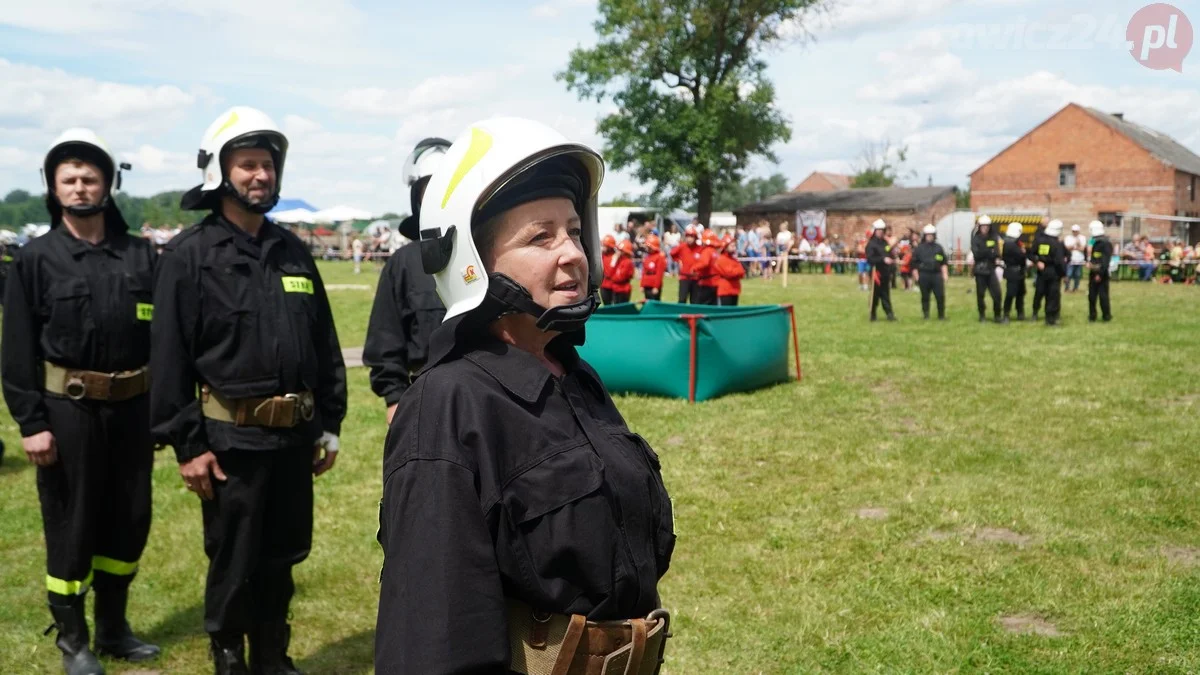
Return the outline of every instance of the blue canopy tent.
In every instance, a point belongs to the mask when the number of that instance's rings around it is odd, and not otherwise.
[[[267,215],[299,208],[314,212],[320,210],[301,199],[280,199],[276,205]]]

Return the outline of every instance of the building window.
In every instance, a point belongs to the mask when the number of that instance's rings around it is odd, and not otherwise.
[[[1121,214],[1117,212],[1100,212],[1098,215],[1097,220],[1104,224],[1106,228],[1119,228],[1121,225]]]
[[[1076,184],[1075,164],[1059,164],[1059,184],[1060,188],[1074,188]]]

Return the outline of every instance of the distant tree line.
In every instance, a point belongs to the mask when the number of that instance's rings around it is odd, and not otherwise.
[[[171,226],[192,224],[198,220],[198,214],[180,209],[181,191],[171,191],[157,194],[150,197],[138,197],[119,193],[116,198],[117,204],[129,225],[136,228],[147,222],[154,226]],[[16,189],[9,192],[0,204],[0,227],[17,230],[28,223],[49,223],[49,214],[45,208],[45,194],[34,195],[25,190]]]

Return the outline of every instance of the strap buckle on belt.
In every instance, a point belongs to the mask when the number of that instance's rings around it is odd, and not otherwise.
[[[87,388],[81,376],[79,375],[73,375],[65,382],[64,389],[64,394],[70,399],[78,401],[84,399],[87,392]]]
[[[300,394],[290,393],[284,395],[283,399],[293,401],[293,423],[298,423],[299,419],[307,422],[313,419],[315,412],[315,404],[313,395],[309,392],[305,392]]]

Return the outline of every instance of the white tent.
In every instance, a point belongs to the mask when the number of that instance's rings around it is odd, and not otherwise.
[[[279,223],[292,224],[302,223],[307,224],[316,224],[315,213],[306,209],[299,208],[288,210],[279,212],[273,215],[272,219]]]
[[[346,222],[346,221],[369,220],[373,218],[373,213],[353,207],[344,205],[340,205],[318,211],[313,216],[315,222],[328,224]]]

